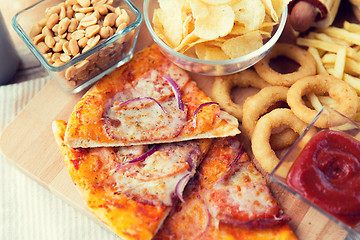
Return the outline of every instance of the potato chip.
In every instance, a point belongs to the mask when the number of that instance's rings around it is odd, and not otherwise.
[[[241,0],[239,1],[234,1],[231,5],[232,8],[235,14],[235,21],[244,25],[244,26],[247,30],[251,31],[261,28],[259,27],[263,24],[265,17],[265,8],[261,0],[250,0],[252,1],[245,0]]]
[[[202,0],[202,2],[212,5],[218,5],[227,4],[231,2],[233,0]]]
[[[235,58],[243,56],[252,52],[260,48],[263,44],[261,34],[259,31],[253,31],[237,37],[232,38],[224,42],[223,46],[222,44],[222,49],[225,53],[227,55],[231,58]]]
[[[266,13],[271,16],[271,17],[276,23],[278,22],[282,12],[288,4],[291,1],[289,0],[279,0],[275,1],[269,0],[262,0],[263,4],[264,4]]]
[[[200,38],[210,40],[216,39],[216,38],[225,36],[230,33],[234,25],[235,15],[230,6],[226,5],[208,5],[204,3],[199,0],[194,0],[190,2],[193,11],[193,15],[195,19],[195,34]]]
[[[198,58],[200,59],[212,61],[216,61],[229,59],[229,58],[220,47],[212,46],[210,46],[205,43],[201,43],[196,45],[195,46],[195,51]]]
[[[181,53],[193,56],[197,53],[199,58],[210,60],[224,60],[230,58],[234,58],[245,55],[255,50],[263,45],[263,39],[270,38],[272,33],[273,28],[279,21],[274,22],[273,17],[277,20],[289,0],[276,0],[277,2],[270,0],[162,0],[158,0],[160,8],[154,11],[153,19],[154,31],[168,46]]]
[[[182,8],[182,4],[177,0],[159,0],[160,10],[158,14],[158,18],[161,19],[161,22],[163,26],[163,35],[165,35],[171,47],[174,47],[179,45],[181,41],[182,37],[183,18],[185,17],[182,12],[181,10]]]

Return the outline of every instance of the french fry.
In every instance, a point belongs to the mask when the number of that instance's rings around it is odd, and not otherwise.
[[[343,27],[345,27],[343,28],[347,30],[347,31],[360,34],[360,25],[358,24],[351,23],[347,21],[344,21]]]
[[[360,35],[352,32],[350,32],[345,29],[334,27],[329,27],[321,30],[321,32],[325,33],[335,38],[349,42],[353,44],[360,45]]]
[[[306,95],[308,99],[312,106],[312,108],[313,106],[315,110],[320,111],[323,106],[322,105],[317,96],[312,92]]]
[[[314,47],[318,49],[334,53],[338,52],[341,46],[335,43],[324,42],[324,41],[313,39],[301,38],[297,38],[296,43],[301,46]],[[360,54],[356,52],[353,48],[349,47],[346,47],[346,56],[354,59],[360,61]]]
[[[327,73],[327,72],[324,66],[323,65],[319,52],[316,48],[312,47],[309,47],[308,50],[310,53],[314,58],[316,62],[317,72],[318,74],[322,74]]]
[[[336,58],[334,66],[334,72],[333,76],[334,76],[340,79],[343,79],[344,69],[345,69],[346,53],[346,48],[347,47],[343,46],[341,47],[340,47],[336,55]]]

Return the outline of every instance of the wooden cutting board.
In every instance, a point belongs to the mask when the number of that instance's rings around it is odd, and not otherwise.
[[[68,94],[61,91],[54,81],[50,81],[29,103],[25,108],[5,129],[0,137],[0,149],[9,161],[40,184],[85,214],[99,222],[99,224],[104,225],[94,217],[86,207],[80,195],[71,180],[56,144],[54,138],[51,128],[51,124],[53,120],[58,119],[67,120],[74,106],[84,93],[84,91],[75,95]],[[274,183],[269,182],[271,188],[275,196],[279,201],[285,211],[292,218],[290,225],[300,240],[340,240],[345,239],[347,232],[332,222],[328,220],[320,213],[295,197]],[[210,90],[212,86],[213,78],[209,77],[200,76],[192,74],[192,78],[197,82],[199,87],[206,93],[211,96]],[[137,44],[136,51],[148,46],[153,43],[143,22]],[[234,92],[235,101],[240,101],[243,97],[242,92]],[[142,0],[132,1],[142,10]],[[248,154],[252,156],[249,149]],[[248,141],[244,136],[244,141]]]

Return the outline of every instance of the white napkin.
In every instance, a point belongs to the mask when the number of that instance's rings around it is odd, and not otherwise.
[[[6,158],[0,153],[0,240],[79,240],[83,239],[90,240],[119,240],[114,234],[100,226],[89,218],[76,210],[44,188],[6,161]],[[44,85],[51,79],[47,77],[12,85],[0,86],[0,132],[4,129],[9,122],[16,116]]]

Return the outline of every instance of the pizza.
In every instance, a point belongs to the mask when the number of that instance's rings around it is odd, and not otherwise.
[[[182,193],[187,183],[196,172],[197,167],[210,147],[212,140],[208,139],[185,141],[174,143],[165,143],[152,146],[142,145],[114,147],[82,148],[73,149],[64,143],[64,136],[67,125],[65,121],[55,120],[52,125],[56,141],[72,179],[87,205],[90,211],[102,221],[122,239],[152,239],[177,200],[182,198]]]
[[[197,139],[233,136],[240,133],[237,119],[224,111],[198,88],[195,82],[190,79],[188,74],[168,60],[155,44],[134,55],[132,60],[103,78],[86,93],[74,108],[69,120],[65,135],[65,143],[73,148],[80,148],[110,146],[118,146],[139,145],[183,141]]]
[[[199,89],[186,73],[168,60],[161,53],[155,44],[134,55],[132,60],[105,77],[87,91],[76,105],[67,122],[62,120],[54,120],[53,125],[53,132],[62,157],[73,181],[83,198],[90,211],[120,237],[127,240],[150,239],[297,239],[287,223],[289,219],[283,212],[267,186],[264,178],[249,159],[236,135],[240,133],[237,119],[220,109],[218,104],[214,102]]]
[[[270,191],[263,176],[249,159],[237,137],[229,137],[216,139],[200,166],[195,178],[186,188],[184,192],[184,201],[180,202],[174,207],[155,237],[156,240],[175,239],[247,239],[255,240],[297,239],[295,235],[288,224],[289,218],[282,210]]]

